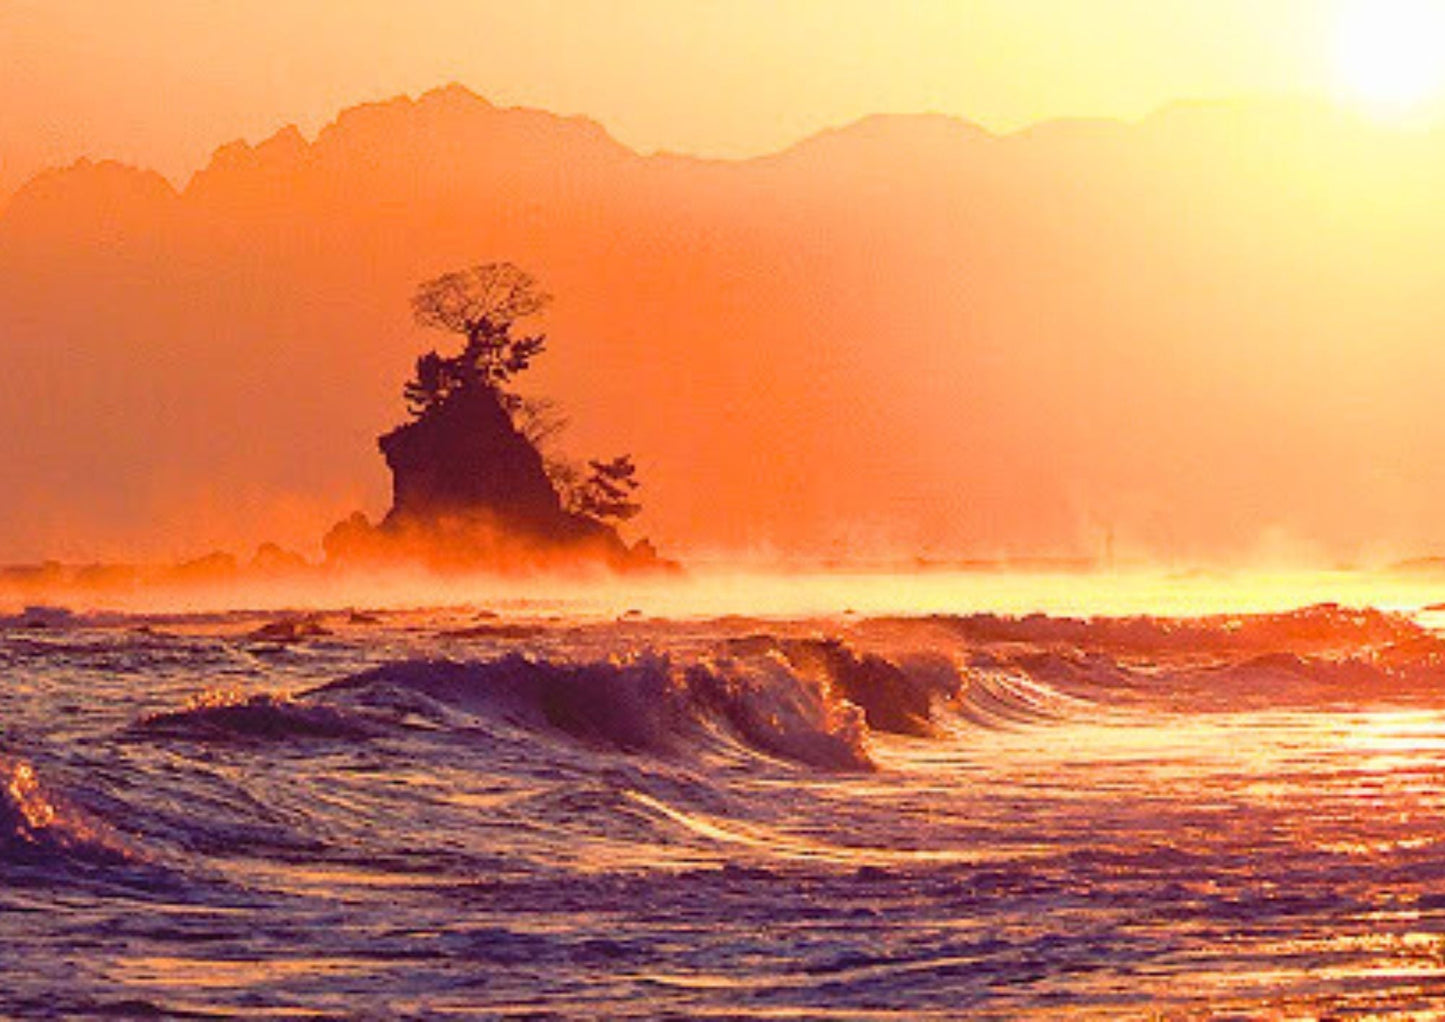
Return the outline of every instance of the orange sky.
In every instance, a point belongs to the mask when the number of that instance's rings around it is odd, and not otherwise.
[[[591,116],[631,147],[739,157],[779,149],[821,128],[877,112],[944,111],[1000,131],[1059,116],[1140,117],[1174,99],[1330,91],[1334,74],[1333,38],[1343,0],[921,0],[895,4],[872,0],[364,0],[258,3],[239,0],[5,0],[0,7],[0,191],[10,190],[42,164],[67,163],[81,155],[116,157],[158,169],[178,182],[195,170],[218,143],[234,138],[260,139],[289,121],[311,134],[344,106],[458,81],[501,105],[525,105]]]
[[[1286,554],[1312,564],[1384,560],[1445,549],[1445,420],[1438,416],[1445,258],[1445,130],[1414,130],[1440,110],[1439,92],[1397,121],[1260,96],[1340,97],[1340,23],[1360,28],[1351,64],[1369,86],[1416,89],[1439,65],[1426,32],[1373,34],[1387,5],[1434,10],[1445,46],[1445,0],[1098,0],[911,3],[348,3],[333,10],[280,4],[0,2],[0,195],[42,164],[114,156],[171,176],[91,164],[44,176],[0,206],[0,518],[0,559],[178,556],[275,540],[313,553],[326,527],[352,511],[384,512],[388,482],[373,440],[402,414],[397,388],[430,338],[408,324],[407,297],[418,280],[477,261],[516,260],[554,290],[551,351],[523,388],[556,397],[573,420],[566,454],[635,453],[646,483],[642,528],[670,552],[798,552],[836,556],[1139,555],[1181,559]],[[935,109],[1001,132],[1065,114],[1138,120],[1056,124],[999,137],[946,117],[864,117]],[[738,156],[790,147],[774,157],[718,162],[640,155],[659,148]]]

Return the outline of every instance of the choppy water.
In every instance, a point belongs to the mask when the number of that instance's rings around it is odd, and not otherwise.
[[[608,622],[470,611],[326,616],[312,623],[243,616],[10,620],[0,638],[0,1017],[675,1017],[846,1018],[1424,1015],[1445,1008],[1445,642],[1409,618],[1325,607],[1290,614],[1192,620],[962,617]]]

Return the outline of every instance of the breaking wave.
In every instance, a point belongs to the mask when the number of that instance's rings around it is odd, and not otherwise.
[[[1402,614],[1324,604],[1283,613],[1189,618],[1062,618],[1037,614],[1020,617],[985,614],[902,619],[876,619],[867,623],[866,633],[899,642],[947,647],[965,665],[972,684],[964,689],[964,702],[986,695],[976,682],[1003,677],[1029,679],[1052,693],[1044,702],[1057,709],[1057,696],[1122,707],[1146,704],[1190,711],[1418,699],[1431,697],[1445,681],[1445,639]]]
[[[1175,653],[1206,654],[1235,654],[1289,650],[1302,653],[1347,648],[1395,646],[1408,643],[1426,643],[1437,651],[1445,648],[1437,637],[1406,615],[1369,608],[1353,608],[1327,602],[1286,612],[1182,618],[1148,616],[1079,618],[1032,614],[1019,617],[986,613],[967,615],[938,615],[922,618],[878,618],[873,624],[929,626],[976,646],[1013,644],[1137,655]]]
[[[915,651],[889,657],[856,650],[841,640],[754,635],[724,640],[706,654],[687,656],[650,651],[598,660],[562,660],[518,652],[483,660],[419,659],[394,661],[293,694],[207,695],[183,709],[147,715],[129,729],[140,739],[228,743],[366,740],[399,728],[456,731],[500,726],[563,736],[585,745],[627,753],[689,758],[705,750],[758,754],[823,770],[866,771],[876,767],[869,747],[877,734],[937,737],[959,722],[993,728],[1045,723],[1070,711],[1080,701],[1014,663],[981,661],[962,665],[943,653]]]
[[[948,705],[957,718],[973,726],[994,729],[1040,724],[1059,719],[1081,707],[1082,702],[1024,674],[998,670],[974,670],[969,672],[967,683],[957,699]]]
[[[858,653],[838,639],[782,639],[767,635],[755,635],[732,641],[727,647],[741,655],[772,656],[784,662],[791,671],[813,680],[861,710],[870,730],[920,736],[934,734],[933,710],[938,700],[956,698],[963,680],[947,658],[925,654],[911,655],[903,665],[872,653]]]
[[[131,729],[133,734],[144,737],[210,741],[268,741],[305,738],[330,739],[367,738],[377,733],[375,727],[365,720],[344,713],[330,706],[300,702],[281,696],[265,693],[244,697],[228,695],[208,696],[186,709],[147,715]]]
[[[404,730],[517,729],[623,753],[688,758],[710,751],[760,755],[824,770],[864,771],[876,768],[871,746],[882,734],[923,738],[956,735],[958,726],[994,729],[1045,725],[1093,707],[1125,709],[1143,703],[1193,710],[1406,694],[1435,688],[1445,677],[1445,649],[1434,635],[1402,615],[1324,605],[1283,614],[1185,619],[1081,619],[984,615],[870,621],[858,630],[857,641],[741,631],[703,647],[648,650],[591,660],[580,650],[570,659],[533,650],[480,660],[400,659],[296,693],[207,698],[179,710],[148,715],[130,729],[140,738],[205,742],[363,741]]]
[[[126,862],[130,857],[118,840],[104,832],[100,826],[89,821],[42,783],[33,765],[27,760],[0,756],[0,863],[49,865],[68,860],[113,863]]]
[[[411,714],[457,722],[459,713],[533,730],[552,730],[585,743],[626,752],[678,755],[694,748],[710,734],[721,733],[757,751],[823,769],[871,770],[863,713],[818,680],[792,671],[778,658],[710,658],[682,666],[665,656],[650,653],[613,660],[569,664],[515,654],[487,661],[416,660],[389,664],[310,690],[303,698],[376,712]]]

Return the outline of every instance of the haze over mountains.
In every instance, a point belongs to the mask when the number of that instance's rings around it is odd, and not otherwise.
[[[383,510],[388,484],[373,441],[404,414],[398,390],[416,355],[442,341],[410,325],[408,299],[417,281],[472,263],[509,259],[533,271],[557,297],[545,324],[552,341],[524,389],[557,398],[575,421],[561,445],[578,456],[633,452],[645,483],[642,529],[670,553],[723,550],[838,556],[1094,555],[1111,531],[1121,552],[1203,560],[1293,549],[1324,559],[1402,555],[1445,547],[1445,175],[1445,136],[1394,131],[1318,107],[1276,104],[1173,107],[1140,124],[1061,121],[1003,138],[945,116],[875,116],[767,157],[735,162],[634,154],[590,121],[497,107],[457,86],[349,110],[310,141],[291,129],[261,143],[224,145],[181,191],[153,172],[101,162],[42,173],[0,207],[0,558],[171,556],[275,540],[311,551],[328,525],[355,509]]]

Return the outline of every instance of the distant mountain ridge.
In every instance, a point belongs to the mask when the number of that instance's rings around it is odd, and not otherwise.
[[[353,507],[382,508],[386,482],[370,459],[369,440],[394,414],[393,385],[425,343],[407,321],[406,297],[417,280],[460,264],[506,258],[532,269],[558,297],[548,325],[555,346],[537,384],[574,412],[577,449],[633,448],[648,482],[646,531],[667,548],[929,555],[1092,554],[1110,531],[1125,549],[1193,555],[1298,547],[1334,556],[1427,546],[1445,512],[1445,481],[1418,452],[1445,439],[1428,382],[1445,370],[1440,311],[1430,298],[1445,282],[1445,142],[1299,104],[1177,106],[1137,124],[1058,122],[1002,137],[942,115],[874,116],[753,160],[634,153],[589,119],[498,106],[456,86],[346,110],[309,141],[295,129],[224,146],[180,189],[152,172],[89,160],[32,178],[0,206],[1,471],[11,498],[0,510],[0,558],[154,550],[168,554],[274,539],[303,546]]]

